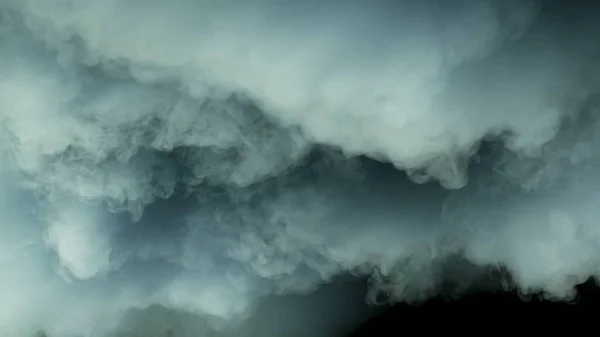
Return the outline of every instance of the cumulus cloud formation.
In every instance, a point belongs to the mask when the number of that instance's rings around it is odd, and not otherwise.
[[[598,129],[599,53],[597,10],[583,2],[519,0],[231,1],[191,0],[3,0],[0,9],[0,332],[19,337],[42,331],[50,336],[109,336],[128,333],[161,334],[164,325],[175,325],[174,336],[194,336],[211,330],[223,336],[339,336],[368,312],[363,302],[422,300],[443,290],[447,281],[464,290],[489,268],[503,268],[510,276],[510,286],[524,293],[540,292],[557,299],[571,299],[576,284],[599,274],[600,232],[597,202]],[[370,280],[366,297],[353,278]]]

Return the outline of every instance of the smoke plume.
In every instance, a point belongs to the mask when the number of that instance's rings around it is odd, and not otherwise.
[[[229,0],[1,0],[0,11],[0,334],[19,337],[42,331],[50,337],[159,335],[170,325],[174,335],[337,337],[368,314],[367,303],[420,301],[441,292],[459,292],[469,288],[491,269],[506,270],[505,286],[527,294],[541,292],[551,299],[571,300],[575,285],[600,274],[599,182],[600,148],[600,51],[598,9],[584,1],[488,0],[307,0]],[[369,279],[366,295],[354,279]]]

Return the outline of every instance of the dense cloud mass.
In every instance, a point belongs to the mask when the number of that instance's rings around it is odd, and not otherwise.
[[[27,337],[42,330],[51,337],[153,336],[169,325],[180,327],[172,336],[216,335],[242,337],[335,337],[367,314],[363,303],[419,301],[442,291],[464,291],[491,269],[503,269],[509,276],[504,284],[526,294],[541,292],[554,299],[567,300],[574,296],[574,285],[600,274],[600,195],[600,116],[600,31],[597,6],[580,1],[492,0],[256,0],[252,1],[180,0],[0,0],[0,334]],[[366,296],[353,278],[370,280]]]

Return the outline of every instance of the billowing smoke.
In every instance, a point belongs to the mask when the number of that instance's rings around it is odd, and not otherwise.
[[[552,299],[571,300],[575,285],[600,274],[600,170],[600,122],[597,95],[600,91],[600,32],[597,9],[582,2],[519,0],[325,0],[293,1],[283,0],[225,1],[203,0],[0,0],[0,334],[21,337],[43,330],[49,337],[106,336],[130,332],[150,336],[171,323],[173,336],[221,335],[226,336],[334,337],[366,315],[362,302],[422,300],[440,292],[465,290],[491,269],[505,270],[509,276],[504,285],[525,293],[542,292]],[[370,280],[366,296],[353,278]]]

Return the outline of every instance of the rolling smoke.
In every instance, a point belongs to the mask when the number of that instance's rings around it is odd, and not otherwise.
[[[552,299],[571,300],[575,285],[600,274],[599,153],[600,31],[596,8],[583,2],[504,0],[239,1],[187,0],[0,0],[0,332],[7,336],[29,336],[42,328],[50,337],[109,336],[119,333],[157,334],[168,324],[181,327],[176,336],[218,335],[229,336],[336,337],[367,313],[361,302],[419,301],[440,292],[466,289],[491,268],[505,269],[511,278],[505,285],[526,294],[542,292]],[[369,293],[365,296],[346,277],[369,278]]]

